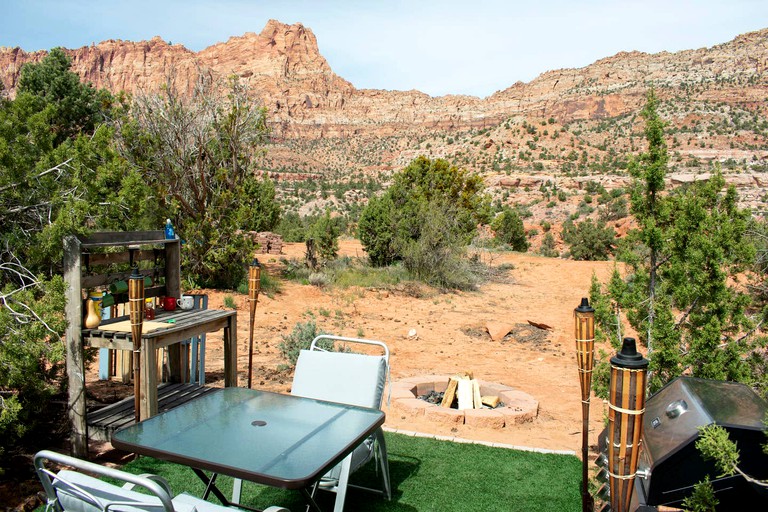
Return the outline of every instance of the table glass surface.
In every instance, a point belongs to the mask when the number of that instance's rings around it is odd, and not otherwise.
[[[244,388],[230,387],[211,393],[114,433],[111,441],[115,447],[241,478],[288,488],[298,488],[310,485],[326,472],[383,423],[384,415],[380,410],[352,406]]]

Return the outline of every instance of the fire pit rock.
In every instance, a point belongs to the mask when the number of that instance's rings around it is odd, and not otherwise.
[[[502,384],[478,380],[481,395],[498,396],[503,405],[493,409],[453,409],[430,403],[417,397],[434,392],[441,393],[445,391],[450,379],[449,375],[408,377],[390,384],[391,408],[401,414],[414,417],[423,416],[434,422],[449,424],[463,424],[498,429],[532,421],[537,417],[539,402],[528,394]]]

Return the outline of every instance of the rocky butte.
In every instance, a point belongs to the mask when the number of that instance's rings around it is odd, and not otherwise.
[[[517,83],[486,98],[452,95],[433,97],[420,92],[359,89],[334,73],[318,49],[315,34],[302,24],[287,25],[271,19],[260,33],[248,33],[211,46],[197,53],[158,38],[140,42],[114,40],[66,51],[73,59],[73,70],[95,86],[135,94],[150,93],[171,78],[183,90],[190,90],[201,73],[223,80],[234,74],[247,81],[257,99],[268,109],[275,142],[263,170],[279,174],[289,168],[302,175],[335,171],[379,172],[399,168],[418,154],[445,158],[484,175],[489,185],[499,191],[537,186],[549,179],[564,180],[564,186],[580,187],[579,176],[593,176],[609,185],[624,182],[626,157],[643,149],[642,122],[638,115],[649,87],[654,86],[661,101],[661,115],[667,121],[672,170],[683,182],[695,173],[708,171],[713,160],[723,163],[750,187],[765,187],[763,172],[768,170],[768,29],[745,34],[718,46],[668,53],[649,54],[633,51],[619,53],[582,68],[547,71],[528,83]],[[18,48],[0,48],[0,78],[6,91],[13,95],[23,63],[39,61],[47,52],[28,53]],[[753,206],[762,193],[755,193],[751,202]]]

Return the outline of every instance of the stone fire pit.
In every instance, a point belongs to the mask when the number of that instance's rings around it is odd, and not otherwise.
[[[457,409],[441,407],[416,397],[433,392],[444,393],[450,379],[450,375],[437,375],[435,376],[423,376],[407,378],[391,383],[391,409],[399,413],[413,417],[423,416],[432,421],[449,424],[464,424],[483,427],[500,428],[509,427],[534,420],[538,413],[538,401],[528,394],[505,385],[479,380],[481,395],[494,395],[499,397],[504,405],[493,409]]]

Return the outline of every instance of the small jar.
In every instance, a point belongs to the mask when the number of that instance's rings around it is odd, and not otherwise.
[[[145,304],[145,310],[144,315],[146,320],[151,320],[155,319],[155,310],[154,308],[152,299],[146,299]]]

